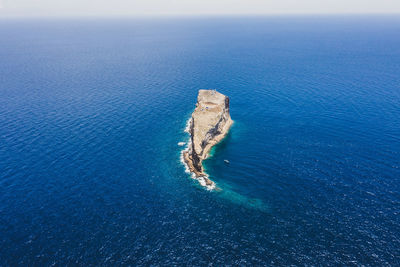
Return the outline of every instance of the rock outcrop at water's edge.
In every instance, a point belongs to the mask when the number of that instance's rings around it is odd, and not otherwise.
[[[196,107],[190,119],[186,130],[190,135],[190,141],[186,150],[183,151],[182,156],[184,161],[193,177],[199,181],[201,185],[206,187],[211,190],[216,188],[215,184],[204,171],[202,161],[207,157],[209,152],[212,147],[223,139],[229,130],[233,122],[231,119],[229,111],[229,98],[215,90],[199,90]]]

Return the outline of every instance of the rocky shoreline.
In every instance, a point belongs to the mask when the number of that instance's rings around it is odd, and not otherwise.
[[[215,90],[199,90],[196,107],[188,123],[186,130],[190,135],[190,140],[187,147],[182,153],[182,159],[193,178],[197,179],[201,185],[207,187],[207,189],[212,190],[216,188],[215,184],[204,171],[202,161],[207,158],[210,149],[224,138],[228,132],[233,122],[230,116],[229,109],[229,98]]]

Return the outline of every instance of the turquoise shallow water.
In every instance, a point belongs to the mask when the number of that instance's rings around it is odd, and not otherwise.
[[[197,265],[284,265],[368,265],[372,266],[399,265],[400,245],[400,134],[400,19],[396,17],[330,17],[208,18],[186,19],[98,19],[0,20],[0,226],[0,266],[46,265]],[[200,88],[215,88],[231,98],[231,117],[235,122],[228,136],[213,149],[211,157],[205,161],[205,169],[222,190],[218,192],[207,192],[185,172],[180,160],[181,147],[176,144],[189,138],[184,131],[186,122],[194,108],[197,92]]]

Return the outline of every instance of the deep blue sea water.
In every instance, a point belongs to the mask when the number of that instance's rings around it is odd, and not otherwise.
[[[400,17],[326,17],[307,17],[139,19],[13,19],[0,21],[0,266],[94,265],[177,266],[267,265],[400,266]],[[181,147],[176,144],[189,138],[183,131],[196,102],[197,90],[215,88],[231,98],[231,115],[235,123],[226,139],[215,148],[205,166],[212,179],[222,188],[222,192],[208,192],[188,176],[179,160]]]

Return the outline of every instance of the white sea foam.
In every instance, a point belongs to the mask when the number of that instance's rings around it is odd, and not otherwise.
[[[199,177],[198,180],[201,185],[205,187],[206,187],[206,183],[203,177]]]
[[[190,131],[190,129],[192,121],[192,117],[190,117],[187,122],[186,124],[186,128],[185,126],[184,132],[185,132],[189,133]]]
[[[183,165],[185,168],[185,172],[189,174],[191,173],[189,168],[184,159],[184,156],[183,155],[185,151],[186,153],[187,149],[183,149],[181,152],[180,156],[180,160]]]

